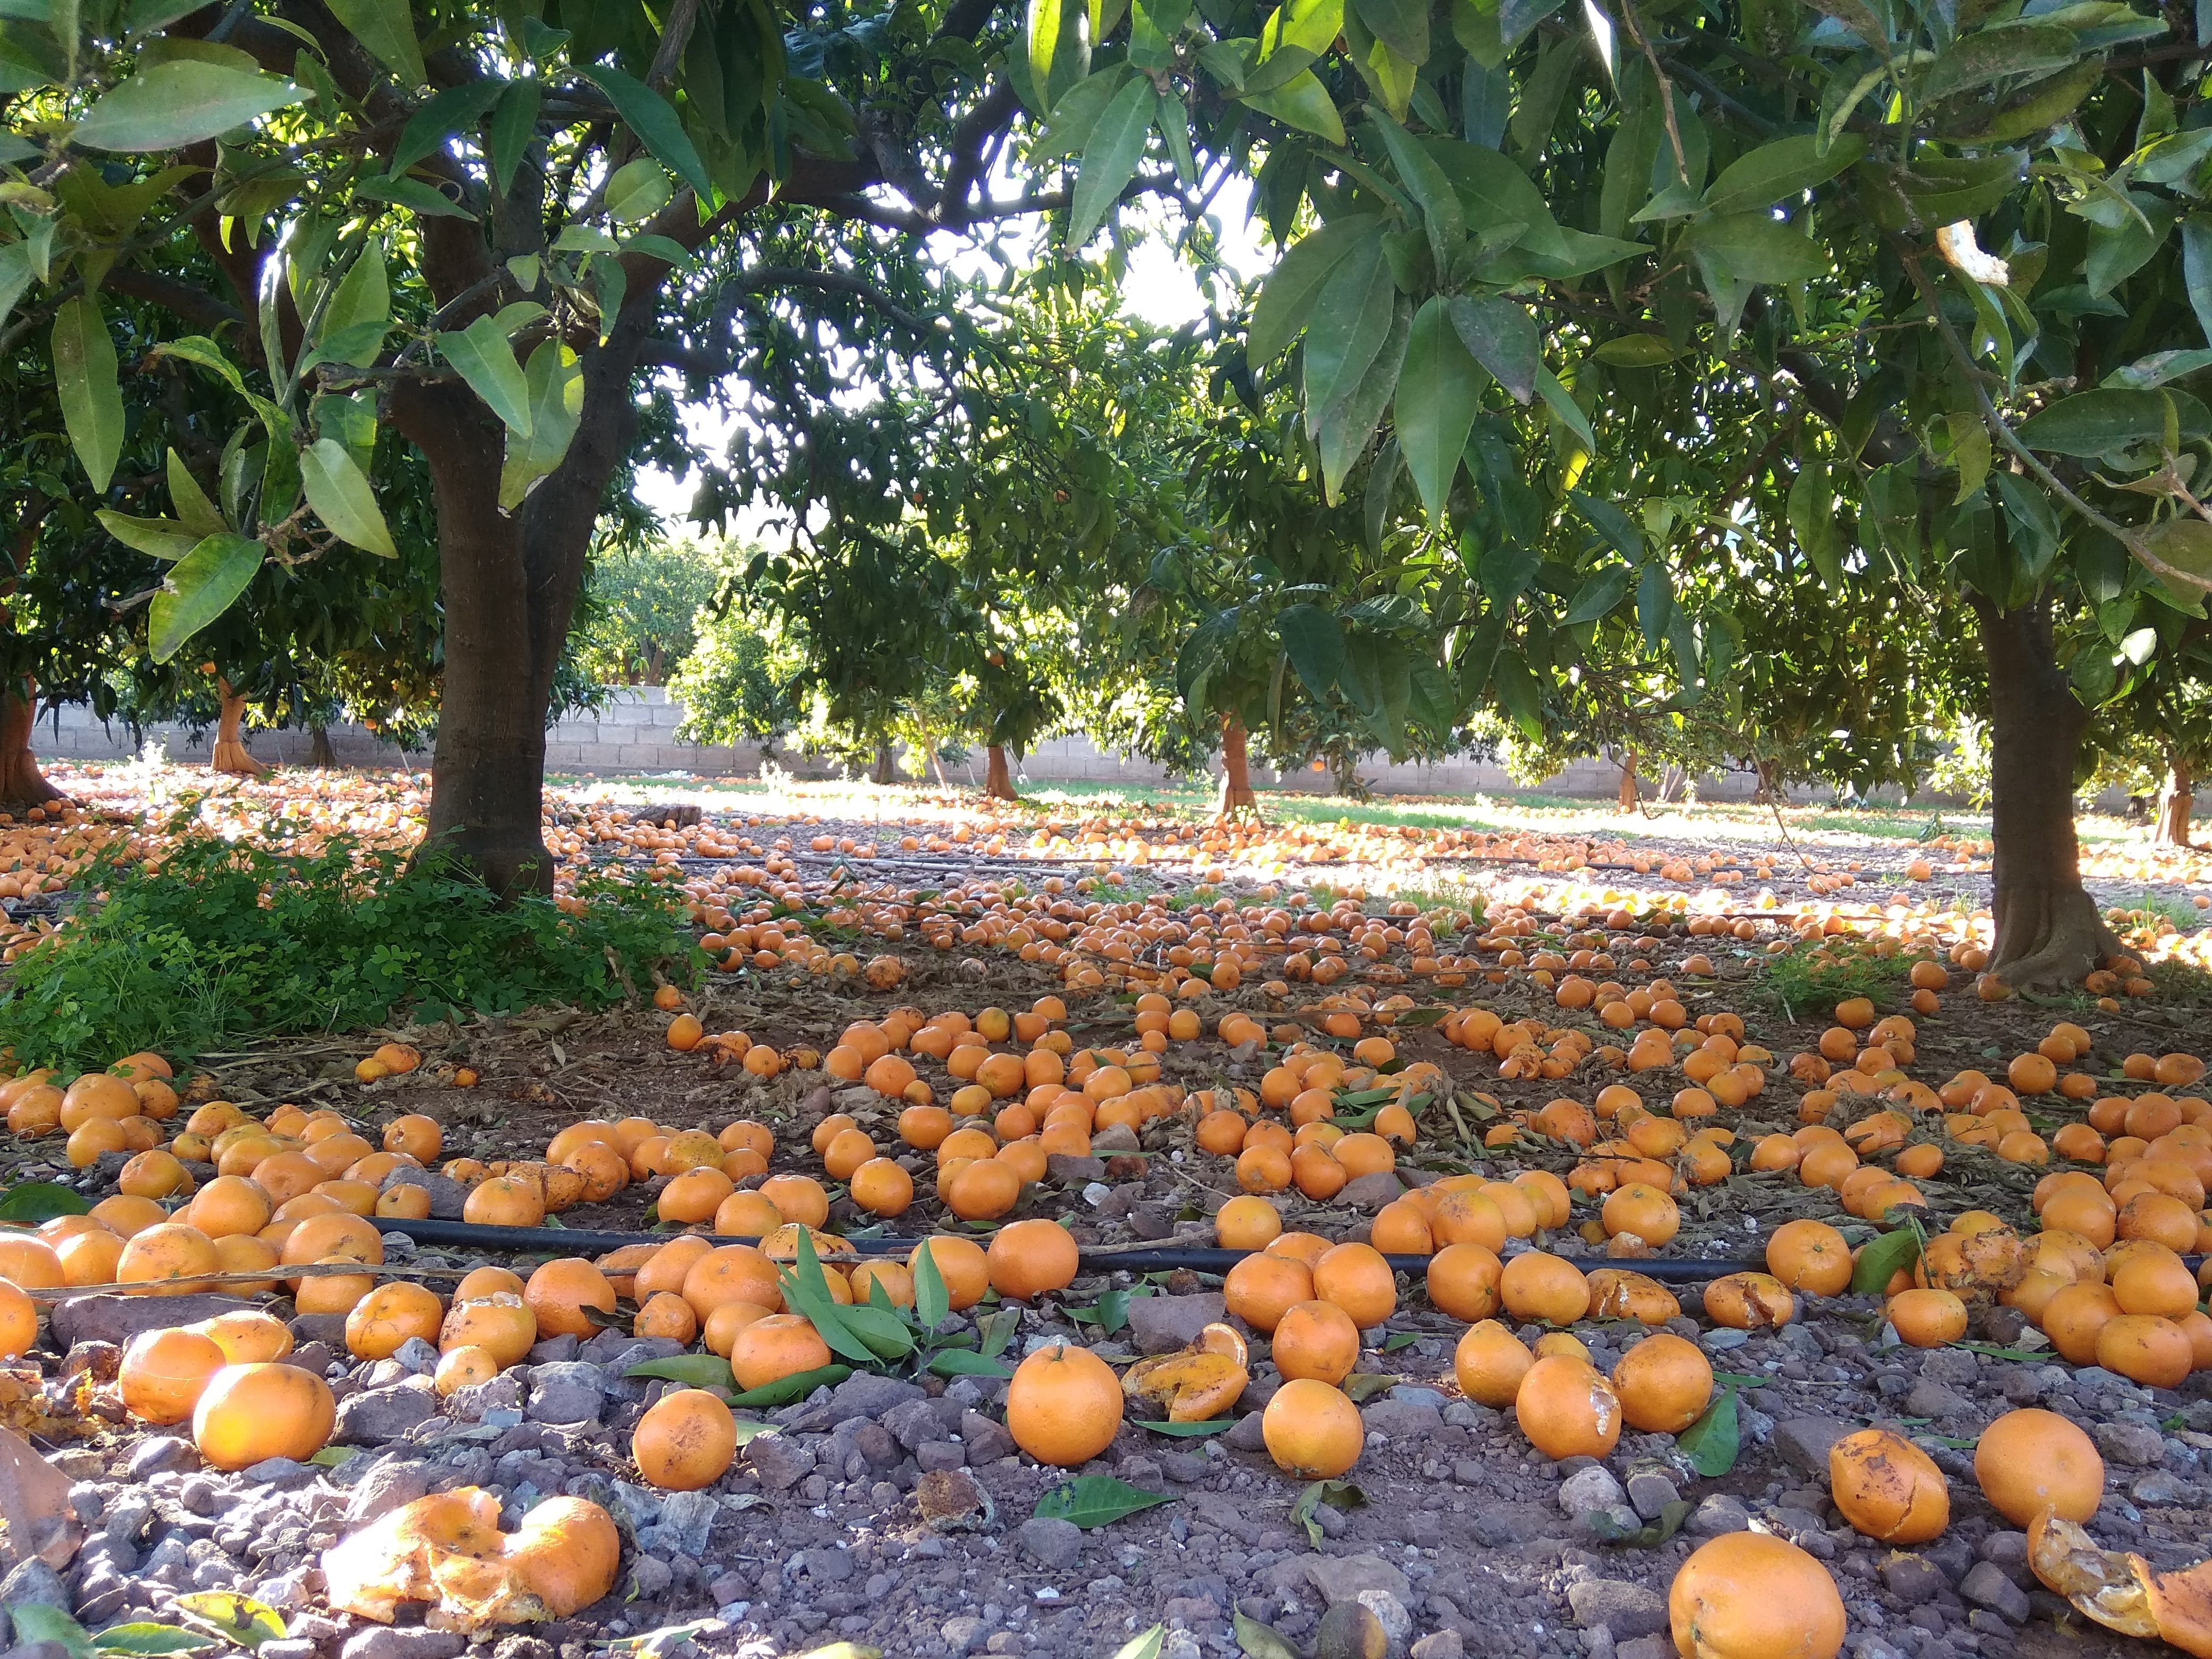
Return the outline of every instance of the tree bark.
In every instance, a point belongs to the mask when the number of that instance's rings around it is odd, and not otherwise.
[[[2056,659],[2048,607],[2038,605],[2006,613],[1978,595],[1973,599],[1987,662],[1990,690],[1995,941],[1987,970],[2013,988],[2076,986],[2119,946],[2081,879],[2074,813],[2075,766],[2088,716]]]
[[[319,723],[311,726],[311,763],[319,769],[335,769],[338,764],[326,727]]]
[[[66,798],[42,776],[29,743],[36,721],[35,685],[27,676],[20,691],[12,689],[0,695],[0,808],[14,812]]]
[[[2167,775],[2160,792],[2154,845],[2158,847],[2185,849],[2191,848],[2191,820],[2193,811],[2193,775],[2188,765],[2170,755]]]
[[[1640,810],[1641,799],[1638,776],[1638,757],[1637,751],[1632,749],[1626,751],[1620,763],[1620,773],[1617,799],[1619,810],[1625,813]]]
[[[1012,779],[1005,744],[994,743],[987,746],[988,762],[984,793],[987,798],[1012,801],[1020,798]]]
[[[217,738],[211,758],[211,769],[219,774],[254,779],[265,775],[269,769],[253,758],[245,746],[241,733],[246,700],[242,695],[234,692],[228,679],[218,677],[218,690],[221,703]]]
[[[871,781],[879,786],[888,786],[896,781],[896,775],[893,745],[886,740],[878,739],[875,744],[873,763],[871,773]]]
[[[1239,717],[1233,714],[1223,716],[1223,769],[1217,800],[1217,822],[1229,822],[1243,817],[1261,821],[1256,799],[1249,780],[1246,729]]]
[[[1362,801],[1371,799],[1372,792],[1359,774],[1358,751],[1347,746],[1334,750],[1329,757],[1333,780],[1334,792],[1336,795]]]

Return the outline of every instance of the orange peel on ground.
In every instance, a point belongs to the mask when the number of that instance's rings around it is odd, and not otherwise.
[[[1197,1422],[1216,1418],[1233,1407],[1249,1384],[1249,1350],[1243,1337],[1226,1324],[1218,1322],[1205,1327],[1191,1344],[1181,1351],[1139,1360],[1125,1373],[1121,1382],[1126,1398],[1165,1407],[1170,1422]]]
[[[2028,1561],[2039,1580],[2091,1620],[2118,1633],[2147,1639],[2160,1639],[2200,1659],[2212,1659],[2212,1560],[2179,1571],[2161,1571],[2137,1554],[2101,1550],[2081,1527],[2046,1512],[2030,1523]]]
[[[500,1530],[501,1500],[484,1488],[465,1487],[427,1496],[397,1509],[325,1551],[322,1563],[331,1606],[388,1625],[403,1601],[428,1602],[428,1624],[456,1630],[566,1618],[604,1597],[613,1587],[620,1555],[620,1536],[611,1516],[598,1504],[578,1498],[550,1498],[528,1511],[513,1534]]]
[[[1587,1276],[1591,1298],[1589,1317],[1595,1319],[1630,1319],[1648,1326],[1660,1326],[1681,1314],[1680,1300],[1657,1279],[1630,1270],[1608,1267],[1592,1270]]]

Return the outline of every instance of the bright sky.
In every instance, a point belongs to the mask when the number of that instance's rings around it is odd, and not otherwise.
[[[1202,316],[1206,304],[1199,283],[1171,245],[1182,221],[1155,208],[1140,215],[1125,214],[1124,225],[1150,232],[1131,256],[1123,300],[1130,313],[1161,326],[1174,327]],[[1215,198],[1212,211],[1222,259],[1241,276],[1249,279],[1271,268],[1275,256],[1262,226],[1249,217],[1249,181],[1239,176],[1230,180]],[[677,529],[681,527],[692,495],[694,483],[656,468],[641,474],[636,495]],[[711,405],[690,405],[684,411],[690,436],[701,447],[717,446],[726,439],[731,424],[723,411]],[[944,237],[945,258],[956,270],[982,268],[984,261],[970,245]],[[754,532],[764,514],[737,526],[741,535]],[[1029,240],[1033,248],[1044,229],[1041,222]]]

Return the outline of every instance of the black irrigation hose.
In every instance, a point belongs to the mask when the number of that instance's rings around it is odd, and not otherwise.
[[[507,1227],[441,1220],[378,1217],[374,1223],[382,1232],[402,1233],[422,1245],[468,1247],[516,1254],[593,1255],[638,1244],[665,1244],[684,1234],[538,1227]],[[1217,1248],[1164,1247],[1152,1250],[1082,1251],[1079,1262],[1085,1270],[1144,1273],[1182,1270],[1221,1274],[1252,1253]],[[1742,1260],[1567,1259],[1585,1273],[1604,1267],[1626,1268],[1668,1284],[1701,1283],[1736,1272],[1765,1272],[1765,1262]],[[848,1239],[848,1247],[856,1255],[904,1257],[921,1239],[906,1237]],[[1394,1270],[1416,1275],[1426,1273],[1429,1257],[1393,1254],[1384,1258]],[[715,1244],[759,1244],[759,1237],[699,1234]]]

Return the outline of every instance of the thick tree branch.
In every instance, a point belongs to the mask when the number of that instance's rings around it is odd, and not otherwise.
[[[210,331],[227,325],[246,325],[247,313],[201,289],[179,280],[127,265],[112,267],[101,284],[103,289],[141,298],[158,305],[187,322]]]
[[[1010,82],[1000,82],[955,127],[949,145],[952,156],[937,210],[938,218],[950,224],[964,213],[968,198],[982,171],[983,159],[994,137],[1009,124],[1020,107],[1018,96]]]

